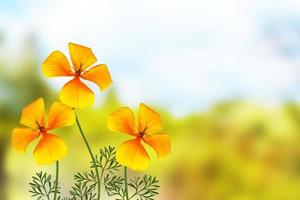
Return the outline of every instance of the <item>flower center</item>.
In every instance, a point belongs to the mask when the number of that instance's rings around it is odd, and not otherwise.
[[[41,133],[45,132],[46,131],[45,127],[40,127],[39,129]]]
[[[79,69],[76,69],[78,70],[74,72],[74,76],[76,77],[80,77],[82,72],[81,67],[82,69],[82,65],[80,62]]]
[[[144,136],[147,129],[147,127],[145,127],[143,131],[142,129],[142,131],[138,133],[139,137],[143,137]]]
[[[39,132],[41,133],[45,133],[46,132],[46,128],[38,123],[37,122]]]
[[[81,70],[80,69],[76,71],[75,74],[76,77],[80,77],[81,75]]]

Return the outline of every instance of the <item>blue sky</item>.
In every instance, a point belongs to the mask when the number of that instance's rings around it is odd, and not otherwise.
[[[40,57],[41,61],[52,51],[58,49],[67,53],[67,43],[71,41],[92,47],[100,63],[108,64],[113,75],[114,85],[124,103],[135,107],[141,101],[166,107],[174,113],[180,115],[192,112],[196,110],[204,110],[218,101],[238,98],[268,104],[277,104],[289,99],[300,100],[299,82],[300,60],[300,3],[292,0],[281,1],[267,0],[214,0],[208,1],[200,0],[128,1],[106,0],[78,1],[74,0],[58,1],[7,1],[0,0],[0,26],[7,40],[5,52],[18,52],[19,45],[27,34],[34,33],[37,37],[41,52]],[[63,84],[62,80],[53,79],[48,82],[58,90]]]

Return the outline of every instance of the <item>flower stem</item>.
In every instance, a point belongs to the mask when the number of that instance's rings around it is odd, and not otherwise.
[[[59,161],[56,161],[56,172],[55,187],[54,196],[54,200],[56,200],[57,193],[58,191],[57,192],[58,188],[58,184],[59,170]]]
[[[104,175],[104,169],[101,171],[101,174],[100,174],[99,185],[101,185],[102,184],[103,175]],[[100,191],[100,192],[102,192]],[[101,194],[101,193],[100,194]]]
[[[99,173],[95,158],[92,151],[90,146],[86,138],[81,126],[76,112],[75,111],[76,118],[76,122],[79,130],[84,141],[90,155],[90,157],[93,163],[96,174],[98,190],[97,200],[100,200],[101,190],[100,180]]]
[[[130,200],[129,199],[128,195],[129,197],[128,193],[127,180],[127,167],[124,166],[124,176],[125,186],[125,190],[126,200]]]

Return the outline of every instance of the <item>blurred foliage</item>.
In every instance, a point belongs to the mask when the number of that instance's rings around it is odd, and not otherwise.
[[[203,112],[195,112],[185,117],[175,118],[169,113],[160,108],[165,131],[169,133],[172,139],[172,155],[162,160],[155,159],[155,154],[151,150],[151,165],[147,174],[152,174],[160,178],[161,184],[160,193],[160,200],[185,200],[189,199],[198,200],[248,200],[252,199],[261,200],[279,200],[283,199],[296,200],[300,199],[300,149],[299,145],[300,137],[300,107],[298,103],[288,102],[280,106],[261,105],[245,101],[222,102]],[[12,128],[18,126],[20,112],[23,106],[37,97],[43,96],[49,104],[59,96],[46,84],[46,80],[41,74],[38,50],[33,37],[29,37],[28,41],[24,45],[24,54],[10,62],[5,58],[0,58],[0,187],[1,199],[7,200],[31,199],[26,186],[34,172],[42,169],[53,174],[54,166],[39,166],[34,163],[32,152],[34,144],[30,146],[26,154],[22,155],[10,149],[10,137]],[[123,103],[118,100],[118,96],[112,88],[104,94],[102,104],[93,108],[78,111],[83,128],[92,144],[92,149],[96,152],[105,145],[117,146],[128,137],[124,134],[113,135],[106,128],[106,117]],[[61,177],[66,185],[60,187],[62,195],[66,195],[69,191],[63,188],[70,188],[73,183],[73,174],[89,167],[86,149],[80,138],[76,126],[57,131],[67,143],[69,148],[68,156],[61,162],[62,170]],[[131,171],[131,176],[136,175]]]
[[[169,131],[174,134],[175,141],[173,150],[176,154],[177,159],[173,158],[175,163],[169,178],[170,190],[168,194],[170,199],[178,200],[191,199],[273,199],[300,199],[300,192],[298,189],[300,182],[300,170],[299,127],[299,106],[290,102],[279,108],[260,106],[250,103],[236,101],[232,102],[220,103],[205,113],[192,115],[178,121],[177,127]]]
[[[5,186],[6,176],[4,169],[5,151],[8,146],[7,146],[10,142],[10,133],[11,129],[18,121],[18,116],[23,106],[34,98],[40,96],[49,97],[49,89],[43,81],[37,70],[38,63],[36,53],[36,48],[34,36],[30,36],[24,46],[24,55],[20,55],[20,59],[15,59],[10,61],[3,57],[0,60],[0,184]],[[6,194],[5,187],[0,187],[0,193],[3,194],[2,198],[7,199]],[[3,39],[1,34],[1,43]]]

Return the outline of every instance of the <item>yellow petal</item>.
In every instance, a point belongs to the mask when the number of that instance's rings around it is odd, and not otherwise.
[[[100,64],[102,65],[98,65],[86,71],[82,74],[82,77],[87,80],[91,81],[95,83],[99,86],[102,91],[106,90],[112,83],[111,77],[107,67],[105,64]]]
[[[71,107],[77,108],[81,108],[92,105],[94,102],[94,94],[77,76],[73,79],[65,84],[60,93],[60,100],[65,104]]]
[[[54,51],[49,55],[43,63],[42,65],[42,69],[43,73],[46,77],[65,76],[70,76],[74,73],[73,72],[68,61],[66,57],[62,52],[58,51]]]
[[[144,104],[142,103],[140,104],[139,115],[139,130],[140,134],[142,132],[145,134],[149,134],[153,133],[162,129],[161,121],[160,119],[160,115],[152,109]]]
[[[91,49],[92,48],[90,48],[80,45],[72,43],[69,43],[68,45],[71,58],[74,70],[77,71],[79,70],[82,71],[87,68],[89,67],[97,61],[97,60]]]
[[[27,147],[29,143],[39,136],[39,134],[38,132],[28,128],[14,128],[12,132],[12,144],[13,148],[20,152],[25,152]]]
[[[119,109],[113,113],[108,117],[107,125],[108,129],[114,132],[120,132],[127,133],[131,135],[136,135],[137,133],[137,128],[136,130],[134,115],[130,108],[126,107],[124,107]]]
[[[60,160],[65,156],[67,152],[67,148],[63,140],[58,137],[58,136],[46,133],[44,133],[42,138],[36,147],[34,153],[34,157],[37,163],[40,164],[50,164],[58,160]]]
[[[149,164],[149,157],[145,149],[141,143],[141,139],[137,137],[137,139],[127,141],[122,144],[121,145],[118,149],[116,153],[116,158],[119,163],[124,166],[126,166],[132,169],[133,170],[138,170],[142,171],[147,169]]]
[[[75,113],[73,109],[66,105],[62,103],[58,102],[54,102],[51,107],[49,111],[48,122],[47,128],[48,130],[62,127],[69,126],[73,125],[75,122]]]
[[[45,125],[45,116],[44,99],[42,98],[40,98],[36,100],[24,107],[22,111],[20,123],[26,126],[33,128],[44,127]]]
[[[170,139],[168,135],[166,134],[157,134],[155,135],[149,136],[144,138],[144,141],[148,144],[156,151],[158,158],[161,158],[167,156],[170,152],[171,145],[170,143]]]

